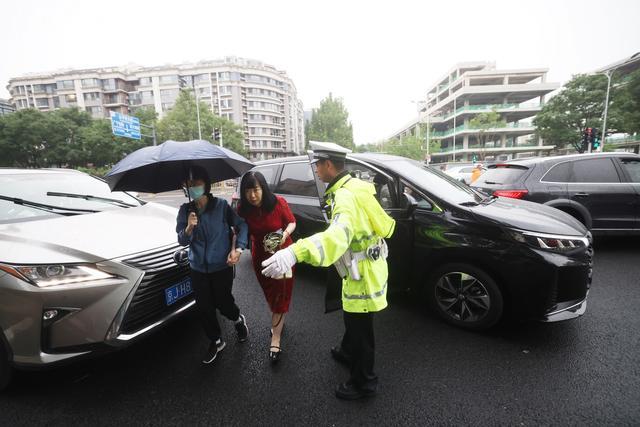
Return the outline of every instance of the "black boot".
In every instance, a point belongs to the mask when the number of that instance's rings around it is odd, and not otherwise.
[[[362,398],[374,396],[377,392],[374,390],[368,390],[362,389],[356,386],[352,383],[348,381],[348,382],[340,384],[336,387],[335,393],[338,398],[346,400],[354,400]]]
[[[338,362],[347,366],[350,366],[351,360],[350,356],[340,347],[342,346],[336,346],[331,348],[331,354],[334,359]]]

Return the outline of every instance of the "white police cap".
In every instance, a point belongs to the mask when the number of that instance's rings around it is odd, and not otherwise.
[[[327,142],[309,141],[309,145],[313,152],[313,158],[312,163],[322,160],[332,159],[343,160],[347,157],[345,156],[353,151],[349,149],[334,143]]]

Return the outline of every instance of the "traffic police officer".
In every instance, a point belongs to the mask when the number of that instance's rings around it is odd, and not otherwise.
[[[281,276],[298,262],[304,262],[317,266],[335,265],[342,278],[342,301],[344,314],[345,334],[340,349],[333,348],[334,357],[341,356],[350,364],[350,379],[336,388],[337,398],[354,399],[375,395],[378,379],[374,371],[374,351],[375,347],[373,324],[374,313],[386,308],[388,270],[386,261],[387,247],[383,239],[391,236],[395,228],[395,221],[385,213],[375,197],[375,186],[352,176],[344,169],[346,155],[352,151],[336,144],[311,142],[317,174],[321,180],[328,183],[325,196],[330,212],[330,224],[327,230],[298,241],[287,248],[279,251],[263,262],[263,274],[272,277]]]

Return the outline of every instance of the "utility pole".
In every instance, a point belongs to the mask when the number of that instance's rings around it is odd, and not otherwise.
[[[196,105],[197,119],[198,131],[199,139],[202,140],[201,125],[200,118],[199,101],[197,92],[195,86],[195,80],[194,76],[191,76],[191,84],[194,94]],[[179,77],[179,88],[183,88],[188,86],[188,83],[185,77]]]
[[[141,128],[142,127],[149,128],[151,129],[151,135],[141,133],[142,136],[151,137],[152,137],[154,147],[155,146],[157,145],[157,137],[156,130],[154,125],[147,125],[140,123]]]
[[[420,135],[421,116],[420,114],[421,110],[421,106],[423,106],[427,103],[425,101],[417,100],[413,100],[412,103],[416,104],[417,111],[416,132],[416,137],[419,141]],[[428,144],[429,136],[429,116],[427,111],[427,126],[426,135],[427,141],[426,156],[427,156],[426,160],[427,166],[429,163],[429,148]]]
[[[197,119],[199,139],[202,140],[201,127],[200,117],[199,102],[198,95],[195,86],[195,80],[192,75],[192,86],[194,93],[196,104]]]
[[[611,83],[611,79],[614,69],[609,70],[605,73],[608,80],[606,96],[604,112],[603,124],[601,140],[602,141],[598,150],[600,152],[605,141],[605,137],[607,126],[607,119],[609,100],[610,89]],[[589,149],[591,150],[591,146]]]

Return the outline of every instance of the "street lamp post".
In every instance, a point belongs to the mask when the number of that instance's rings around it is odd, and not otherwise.
[[[194,93],[196,104],[197,119],[198,127],[199,139],[202,140],[201,127],[200,117],[199,102],[198,95],[195,86],[195,79],[192,75],[192,86]]]
[[[427,103],[425,101],[413,100],[412,103],[416,104],[417,111],[416,132],[416,138],[420,139],[420,131],[421,117],[420,115],[421,105],[425,105]],[[426,135],[427,141],[426,158],[427,166],[429,162],[429,115],[427,111],[427,126]]]
[[[143,127],[151,129],[151,135],[147,134],[143,134],[141,133],[142,136],[151,137],[153,141],[153,145],[156,146],[157,144],[157,138],[156,129],[154,125],[146,125],[141,123],[140,126]]]
[[[191,76],[191,84],[194,94],[196,105],[197,119],[199,139],[202,140],[201,125],[200,118],[199,101],[197,92],[195,86],[195,76]],[[179,77],[179,87],[182,88],[188,85],[185,77]]]
[[[602,130],[601,143],[599,147],[598,146],[598,151],[601,151],[603,146],[605,142],[606,129],[607,125],[607,119],[609,99],[610,89],[611,83],[611,79],[614,69],[606,71],[606,75],[608,80],[604,111],[603,126]],[[589,151],[591,151],[591,147],[589,145]]]

